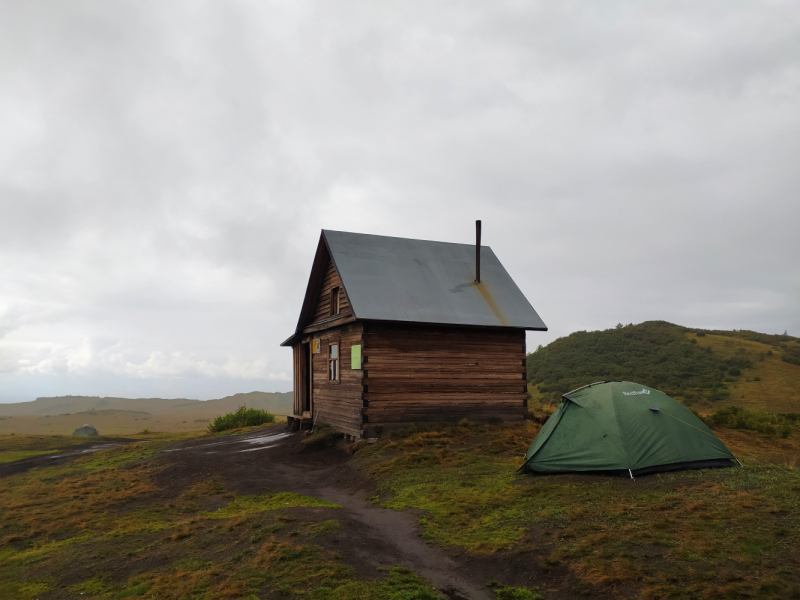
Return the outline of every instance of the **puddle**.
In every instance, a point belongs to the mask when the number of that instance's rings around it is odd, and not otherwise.
[[[47,456],[46,459],[52,459],[64,457],[72,456],[80,454],[91,453],[103,450],[122,446],[122,444],[104,444],[90,447],[90,448],[78,450],[74,452],[70,452]]]
[[[180,448],[165,449],[164,452],[174,452],[188,450],[195,450],[222,445],[228,445],[245,443],[258,444],[263,444],[272,442],[293,435],[290,433],[279,433],[281,434],[261,435],[254,437],[231,436],[230,438],[220,441],[210,443],[202,444]]]
[[[242,442],[246,442],[252,444],[264,444],[283,439],[292,435],[292,433],[282,433],[278,434],[275,434],[243,439]]]
[[[248,448],[243,450],[239,450],[236,452],[249,452],[266,449],[275,447],[279,444],[269,444],[271,445],[266,445],[254,448]]]
[[[166,449],[164,452],[174,452],[188,450],[197,450],[222,445],[245,444],[257,444],[261,445],[272,444],[277,441],[293,435],[292,433],[277,433],[279,434],[259,435],[253,437],[233,436],[230,438],[222,441],[179,448]],[[206,454],[212,453],[217,451],[208,451]]]

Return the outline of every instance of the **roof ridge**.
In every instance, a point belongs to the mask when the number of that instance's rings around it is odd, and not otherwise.
[[[475,247],[475,243],[467,243],[453,242],[415,238],[404,237],[400,236],[393,236],[376,234],[355,232],[327,229],[322,229],[322,233],[332,233],[379,238],[408,241],[429,243],[436,244],[444,244],[458,246],[467,246],[473,248]],[[491,247],[482,243],[481,248],[491,250]]]

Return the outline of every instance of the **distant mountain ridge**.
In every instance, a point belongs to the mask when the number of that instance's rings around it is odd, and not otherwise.
[[[281,417],[292,413],[292,392],[277,392],[271,393],[254,391],[249,393],[241,393],[219,399],[205,401],[190,399],[130,398],[79,396],[41,397],[29,402],[0,404],[0,416],[35,416],[72,414],[90,411],[126,411],[148,413],[153,415],[168,414],[222,414],[235,410],[242,405],[267,410]]]

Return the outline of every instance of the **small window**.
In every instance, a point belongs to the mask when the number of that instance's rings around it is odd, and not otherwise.
[[[329,381],[338,381],[339,377],[339,349],[338,344],[329,344]]]
[[[331,316],[340,314],[340,287],[334,287],[331,291],[330,305],[331,309]]]

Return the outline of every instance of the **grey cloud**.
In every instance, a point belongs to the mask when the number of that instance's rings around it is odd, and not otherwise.
[[[796,158],[800,153],[800,60],[797,53],[800,15],[791,3],[473,3],[190,3],[76,2],[72,3],[5,3],[0,14],[0,203],[0,350],[8,398],[59,388],[113,393],[114,380],[130,396],[138,388],[186,395],[229,385],[288,386],[290,354],[277,346],[293,330],[321,227],[470,243],[474,218],[484,219],[484,235],[552,330],[528,336],[533,347],[573,331],[657,318],[698,326],[800,332],[800,209]]]

